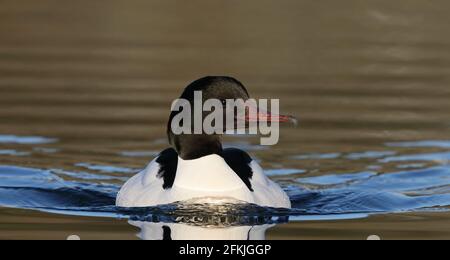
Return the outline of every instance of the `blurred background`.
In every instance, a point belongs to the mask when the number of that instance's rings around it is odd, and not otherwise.
[[[282,128],[280,145],[268,148],[257,147],[258,139],[231,139],[230,144],[248,150],[268,169],[292,169],[289,173],[310,177],[333,173],[359,172],[371,167],[379,173],[391,172],[398,168],[395,160],[387,160],[382,164],[373,162],[384,155],[423,153],[424,145],[386,148],[386,143],[440,140],[439,145],[426,145],[428,154],[435,154],[450,146],[445,140],[450,140],[450,26],[449,2],[444,0],[351,0],[341,1],[283,0],[279,1],[199,0],[82,0],[72,1],[50,0],[2,0],[0,6],[0,136],[0,164],[43,169],[62,169],[69,171],[94,170],[120,176],[120,171],[112,173],[92,166],[97,165],[136,169],[142,168],[159,150],[167,147],[165,129],[171,103],[192,80],[208,75],[226,75],[235,77],[244,83],[255,98],[280,98],[282,112],[295,115],[300,119],[300,128]],[[31,145],[18,141],[20,136],[35,136],[51,138],[58,141]],[[446,155],[423,162],[422,167],[448,162]],[[362,160],[351,160],[343,155],[366,153]],[[294,175],[279,181],[289,183],[300,176]],[[118,186],[124,180],[114,180]]]

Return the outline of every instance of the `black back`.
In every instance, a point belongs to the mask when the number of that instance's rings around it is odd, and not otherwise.
[[[252,158],[245,152],[241,150],[233,148],[229,148],[223,150],[219,156],[222,156],[228,165],[240,178],[252,193],[254,191],[250,181],[253,176],[253,171],[250,165]],[[176,175],[178,163],[178,154],[173,148],[169,148],[160,153],[156,161],[160,166],[157,177],[159,178],[163,178],[164,181],[163,186],[164,189],[168,189],[172,188]]]
[[[253,171],[250,165],[252,158],[244,151],[234,148],[229,148],[223,150],[221,155],[232,170],[238,175],[252,193],[254,191],[251,184],[250,180],[252,179],[253,175]]]
[[[160,154],[156,160],[156,161],[160,166],[160,168],[157,175],[159,178],[163,178],[164,182],[163,187],[164,189],[168,189],[172,188],[175,178],[178,165],[178,155],[176,151],[172,148],[169,148],[160,153]]]

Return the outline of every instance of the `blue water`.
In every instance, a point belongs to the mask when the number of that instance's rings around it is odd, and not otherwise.
[[[218,209],[210,205],[189,205],[180,203],[158,207],[129,209],[115,207],[115,198],[121,184],[140,170],[129,167],[122,167],[81,162],[74,165],[81,171],[70,171],[62,169],[38,169],[7,165],[0,165],[0,205],[4,207],[21,208],[76,215],[129,218],[135,221],[179,223],[184,222],[197,224],[208,223],[220,220],[223,215],[229,225],[267,224],[285,222],[289,220],[323,220],[366,217],[371,214],[437,210],[446,210],[450,203],[450,168],[448,151],[403,155],[391,151],[379,152],[370,151],[361,153],[343,154],[310,154],[303,156],[296,156],[294,160],[327,160],[339,157],[349,161],[371,159],[381,165],[401,161],[397,171],[379,173],[374,169],[368,171],[348,173],[331,173],[318,176],[306,176],[307,170],[284,168],[266,170],[269,176],[290,181],[281,183],[290,196],[293,206],[292,210],[267,208],[247,204],[235,205],[223,205]],[[411,147],[429,145],[445,149],[447,142],[429,142],[388,144],[387,146]],[[39,143],[46,139],[36,138],[32,139],[17,139],[29,143],[33,141]],[[128,152],[122,156],[143,156],[141,152],[135,154]],[[8,155],[26,156],[12,151]],[[426,166],[430,160],[434,164]],[[2,138],[6,140],[13,142],[12,139]]]

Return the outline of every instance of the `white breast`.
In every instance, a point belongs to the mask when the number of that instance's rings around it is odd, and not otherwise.
[[[268,207],[287,208],[291,207],[290,200],[286,194],[280,187],[265,176],[260,166],[254,160],[251,164],[253,175],[251,182],[253,192],[248,188],[240,178],[228,165],[223,158],[217,155],[210,155],[194,160],[188,160],[178,159],[178,166],[176,176],[172,188],[163,190],[163,180],[157,177],[160,167],[156,160],[152,161],[146,169],[129,180],[122,188],[117,197],[117,206],[126,207],[144,207],[160,205],[202,198],[219,199],[228,198]]]
[[[210,155],[194,160],[184,160],[180,158],[178,160],[178,164],[177,175],[174,184],[175,187],[180,188],[198,191],[211,192],[227,192],[233,190],[246,188],[245,185],[239,177],[228,165],[223,158],[217,155]]]

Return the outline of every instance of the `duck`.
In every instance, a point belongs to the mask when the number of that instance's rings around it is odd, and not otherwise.
[[[173,110],[170,115],[167,130],[168,139],[171,147],[163,151],[143,170],[127,181],[119,191],[116,200],[116,206],[128,208],[139,207],[151,207],[189,201],[194,203],[203,202],[212,203],[216,202],[221,203],[247,203],[269,208],[291,208],[291,202],[286,192],[276,183],[267,177],[259,163],[246,152],[240,149],[223,147],[221,134],[197,134],[173,133],[172,122],[179,112]],[[194,94],[197,90],[202,92],[204,100],[208,99],[225,100],[234,99],[249,100],[249,93],[243,84],[235,78],[224,76],[209,76],[194,81],[185,88],[180,98],[194,103]],[[287,116],[276,116],[264,111],[266,117],[282,123]]]

